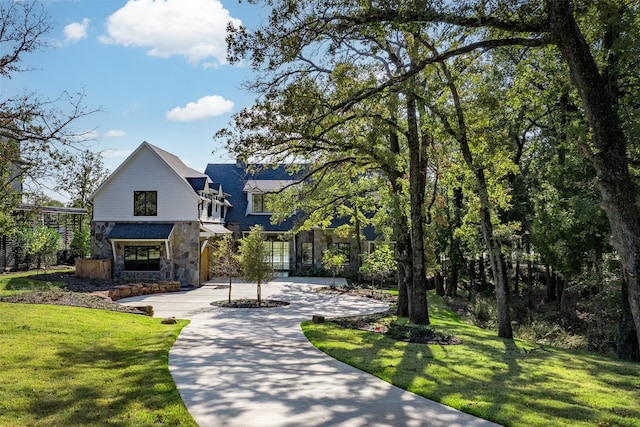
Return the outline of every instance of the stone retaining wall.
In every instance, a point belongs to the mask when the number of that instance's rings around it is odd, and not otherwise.
[[[113,301],[123,298],[157,293],[174,292],[179,291],[181,283],[178,281],[159,281],[161,282],[147,283],[135,283],[127,285],[119,285],[108,290],[107,296]]]

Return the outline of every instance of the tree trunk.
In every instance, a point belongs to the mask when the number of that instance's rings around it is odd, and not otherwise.
[[[407,218],[404,209],[402,175],[395,160],[392,160],[389,165],[385,165],[385,171],[388,176],[392,191],[392,210],[396,223],[394,229],[394,236],[396,240],[395,254],[395,258],[398,263],[397,286],[398,284],[398,300],[397,315],[403,317],[409,317],[409,291],[413,281],[411,259],[412,261],[411,248],[411,240],[408,232],[409,226]],[[396,130],[393,126],[389,126],[389,132],[390,152],[394,155],[393,159],[397,158],[400,154],[400,147],[398,135]],[[390,108],[391,121],[395,123],[397,110],[397,99],[393,98]]]
[[[397,315],[403,317],[409,317],[409,290],[413,281],[412,274],[412,269],[410,261],[411,257],[410,252],[410,244],[405,233],[404,238],[396,242],[396,259],[398,262],[398,300]]]
[[[475,266],[476,262],[474,258],[470,257],[467,269],[469,276],[470,280],[470,284],[469,288],[472,289],[476,290],[476,275]]]
[[[355,269],[357,273],[358,283],[360,286],[363,280],[363,276],[360,268],[362,264],[362,259],[363,251],[361,235],[361,224],[359,214],[359,209],[357,203],[355,203],[354,208],[354,216],[355,220],[354,226],[355,230],[354,231],[356,238],[356,251],[358,255],[355,261]]]
[[[627,286],[623,279],[621,288],[622,292],[621,310],[616,343],[616,353],[619,358],[629,360],[640,361],[640,352],[635,328],[629,304]]]
[[[501,251],[501,244],[495,237],[491,220],[491,209],[487,184],[483,165],[475,163],[468,139],[465,115],[458,92],[457,88],[445,63],[440,62],[443,73],[446,77],[448,86],[450,90],[455,108],[458,125],[458,129],[454,136],[458,141],[464,161],[473,174],[475,179],[476,191],[480,200],[480,218],[482,234],[489,253],[490,263],[494,281],[496,296],[498,323],[498,336],[504,338],[513,338],[508,305],[507,292],[508,288]]]
[[[443,281],[443,277],[440,271],[436,271],[436,272],[434,276],[434,282],[435,288],[437,295],[441,296],[445,296],[445,291]]]
[[[258,306],[261,306],[261,282],[259,279],[257,282],[257,294]],[[335,281],[334,282],[335,284]]]
[[[424,251],[424,236],[423,225],[425,221],[423,210],[425,197],[426,175],[426,163],[425,142],[420,140],[417,121],[416,95],[411,91],[407,96],[406,106],[408,127],[409,165],[410,221],[411,250],[412,260],[412,286],[409,302],[409,316],[412,323],[419,324],[430,324],[429,320],[426,295],[427,288],[426,277],[426,269]]]
[[[520,275],[521,274],[520,269],[520,248],[518,248],[517,252],[515,265],[514,272],[514,294],[517,295],[520,293],[519,287]]]
[[[555,279],[553,274],[551,268],[547,262],[545,267],[546,271],[545,277],[546,293],[546,302],[551,302],[555,300],[556,296],[555,283]]]
[[[446,296],[453,297],[457,296],[459,273],[463,270],[464,262],[462,250],[460,246],[460,239],[455,236],[455,230],[462,226],[463,192],[461,186],[453,189],[454,207],[454,217],[450,226],[451,228],[449,238],[450,254],[449,273],[447,276]],[[463,181],[461,177],[459,181]]]
[[[555,275],[554,273],[556,286],[555,285],[556,291],[556,306],[558,310],[562,310],[564,291],[564,279],[556,274]]]
[[[483,237],[488,248],[489,252],[489,257],[495,286],[498,327],[498,336],[502,338],[513,338],[508,302],[508,285],[505,274],[500,242],[494,236],[491,218],[488,192],[482,169],[476,169],[476,182],[481,205],[480,219]]]
[[[640,265],[640,213],[636,204],[636,191],[628,168],[627,143],[620,120],[608,90],[606,81],[599,72],[597,65],[591,54],[589,47],[578,27],[573,15],[571,4],[568,0],[546,0],[550,29],[570,70],[572,81],[576,86],[581,97],[588,121],[593,133],[593,142],[597,152],[587,154],[598,175],[598,184],[602,198],[601,206],[609,219],[612,234],[611,243],[619,254],[622,271],[627,292],[627,301],[636,331],[636,345],[640,345],[640,287],[638,266]]]
[[[448,297],[457,297],[458,280],[459,276],[457,269],[451,269],[447,277],[446,286],[446,290],[445,295]]]
[[[486,282],[486,277],[487,279],[485,268],[485,264],[484,253],[480,253],[479,264],[479,272],[480,290],[485,290],[487,285]]]
[[[532,262],[528,254],[527,263],[527,307],[529,310],[533,309],[533,267]]]

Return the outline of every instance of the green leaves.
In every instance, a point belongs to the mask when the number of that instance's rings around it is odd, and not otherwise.
[[[268,260],[269,250],[266,244],[266,235],[262,226],[254,225],[247,236],[239,240],[239,262],[242,269],[242,273],[245,280],[258,282],[258,284],[271,280],[274,276],[274,272]]]

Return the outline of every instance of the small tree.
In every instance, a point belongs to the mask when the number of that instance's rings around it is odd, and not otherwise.
[[[360,269],[364,274],[371,277],[372,283],[372,293],[375,283],[376,276],[380,277],[381,281],[390,273],[397,268],[397,262],[395,259],[393,251],[388,245],[378,246],[372,253],[365,256],[363,263]]]
[[[90,243],[90,232],[87,230],[78,230],[73,232],[73,233],[70,245],[71,247],[71,253],[74,258],[82,258],[87,257],[90,253],[91,248]]]
[[[27,253],[36,256],[38,270],[42,265],[46,273],[46,267],[54,263],[50,262],[57,253],[59,247],[60,235],[56,230],[42,226],[38,226],[31,230],[28,240],[28,244]]]
[[[324,251],[322,261],[323,267],[331,271],[333,278],[333,282],[332,286],[335,286],[335,278],[339,270],[343,268],[345,264],[347,259],[347,255],[343,252],[336,248],[329,248]]]
[[[261,283],[270,280],[274,277],[274,271],[268,259],[269,252],[266,243],[266,235],[262,226],[256,225],[250,228],[250,233],[239,241],[239,261],[245,280],[257,282],[257,293],[258,305],[261,306]]]
[[[229,283],[228,301],[231,302],[232,284],[233,277],[238,277],[241,272],[238,255],[237,255],[234,241],[231,234],[225,234],[223,238],[212,244],[213,248],[214,266],[213,265],[214,275],[222,277],[228,277]]]

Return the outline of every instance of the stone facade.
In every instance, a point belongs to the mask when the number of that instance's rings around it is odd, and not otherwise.
[[[108,234],[116,223],[93,221],[92,225],[91,240],[93,258],[113,260],[113,278],[129,281],[178,281],[184,284],[198,285],[199,279],[199,272],[200,252],[199,233],[200,227],[198,221],[182,222],[176,222],[169,240],[169,254],[167,254],[167,246],[164,241],[152,243],[160,246],[160,267],[158,271],[125,271],[124,266],[124,247],[128,245],[136,245],[143,246],[152,244],[145,240],[125,242],[120,241],[115,244],[116,253],[114,258],[112,243],[107,239]]]

